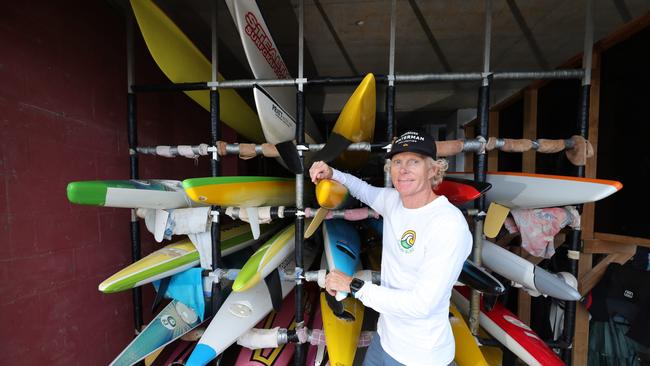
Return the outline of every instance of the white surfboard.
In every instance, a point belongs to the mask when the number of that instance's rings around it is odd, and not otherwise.
[[[519,256],[485,239],[482,246],[482,261],[484,265],[502,276],[516,283],[533,292],[563,300],[576,301],[581,298],[580,293],[574,288],[567,284],[561,276],[547,271]]]
[[[110,207],[131,208],[168,209],[204,206],[204,204],[193,202],[185,193],[180,181],[152,179],[153,180],[103,180],[70,182],[67,187],[67,196],[69,201],[76,204]]]
[[[260,79],[286,79],[291,77],[258,7],[255,0],[226,0],[229,11],[238,29],[246,55],[255,78]],[[283,87],[273,87],[263,88],[258,86],[254,90],[256,104],[263,132],[268,142],[274,144],[293,140],[295,138],[296,90],[295,86]],[[322,141],[320,133],[310,114],[305,110],[305,129],[307,143],[316,143]]]
[[[244,292],[232,292],[214,317],[185,365],[190,366],[203,366],[209,362],[235,342],[237,338],[253,327],[272,310],[271,298],[266,283],[262,281],[252,288]],[[294,256],[290,256],[278,267],[281,277],[293,277],[293,272],[295,268]],[[309,268],[316,255],[316,248],[309,246],[306,241],[303,253],[303,262],[304,268]],[[295,286],[295,281],[281,281],[282,295],[283,299]]]
[[[515,208],[526,209],[549,207],[557,207],[598,201],[609,196],[622,188],[622,184],[616,181],[566,176],[525,173],[506,172],[488,172],[485,180],[493,186],[486,194],[486,201],[500,204],[511,209]],[[469,179],[473,179],[473,173],[459,172],[449,172],[448,176]]]

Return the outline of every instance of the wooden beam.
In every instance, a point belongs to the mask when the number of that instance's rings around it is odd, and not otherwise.
[[[572,365],[586,365],[588,357],[589,329],[589,323],[590,315],[586,308],[582,303],[578,302],[576,306],[575,326],[573,342]],[[592,254],[581,254],[579,263],[578,264],[578,278],[581,278],[583,274],[588,273],[592,268]]]
[[[602,51],[606,50],[619,43],[624,41],[635,34],[649,26],[650,26],[650,10],[644,14],[632,20],[600,40],[596,44],[597,48]]]
[[[624,244],[630,244],[639,246],[650,247],[650,239],[612,234],[596,232],[594,234],[594,238],[597,239]]]
[[[609,254],[588,272],[583,275],[579,278],[579,291],[582,296],[586,295],[600,280],[603,276],[607,267],[612,263],[616,263],[623,264],[629,260],[634,254],[620,253],[615,253],[613,254]]]
[[[597,239],[585,239],[583,243],[583,253],[604,254],[619,253],[630,254],[634,255],[636,252],[637,246],[633,244],[624,243],[612,241]]]
[[[532,140],[536,139],[537,129],[537,103],[538,89],[526,89],[524,93],[523,124],[523,138]],[[522,152],[522,172],[535,173],[535,164],[536,152],[532,150],[530,151]]]
[[[588,138],[592,145],[594,150],[593,158],[587,159],[585,167],[585,177],[590,178],[596,178],[598,145],[599,125],[600,94],[601,56],[599,52],[594,52],[592,59],[592,77],[590,91],[590,97],[588,131]],[[584,204],[581,216],[581,234],[583,239],[593,238],[595,217],[595,203]]]
[[[603,38],[593,45],[596,50],[604,51],[621,42],[640,31],[650,26],[650,11],[627,23],[620,28]],[[537,80],[528,85],[528,86],[494,105],[492,109],[499,111],[508,107],[523,98],[523,90],[527,88],[539,89],[553,81],[551,80]],[[580,68],[583,56],[582,52],[571,57],[555,68],[559,69]]]
[[[517,314],[520,320],[529,326],[530,326],[531,308],[531,296],[527,292],[522,289],[518,289],[518,310]]]

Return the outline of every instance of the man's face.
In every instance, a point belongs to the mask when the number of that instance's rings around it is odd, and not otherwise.
[[[431,190],[431,179],[434,177],[436,168],[423,156],[416,153],[405,152],[394,155],[391,160],[390,171],[393,185],[402,197],[409,196],[429,190]]]

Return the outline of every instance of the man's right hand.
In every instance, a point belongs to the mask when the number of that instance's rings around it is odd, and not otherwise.
[[[320,180],[325,179],[331,179],[333,175],[332,169],[329,165],[322,161],[315,161],[309,170],[311,181],[316,185]]]

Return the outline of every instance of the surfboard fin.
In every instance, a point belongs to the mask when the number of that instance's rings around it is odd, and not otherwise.
[[[289,171],[295,174],[303,174],[304,169],[296,149],[296,146],[293,141],[287,141],[279,143],[274,144],[282,160],[285,164]]]
[[[332,310],[333,314],[340,319],[347,321],[355,321],[355,316],[344,309],[344,305],[343,302],[337,301],[335,297],[326,292],[325,297],[328,305]]]
[[[154,237],[156,241],[160,243],[164,239],[165,231],[167,224],[168,219],[170,215],[168,211],[160,209],[155,210],[154,231]]]
[[[331,162],[344,152],[347,148],[352,142],[341,135],[335,133],[331,133],[331,134],[322,150],[318,151],[314,156],[314,160],[317,161],[321,160],[325,162]]]
[[[496,237],[500,230],[510,210],[509,208],[499,204],[492,202],[489,207],[487,213],[485,220],[484,227],[484,233],[487,238],[492,238]]]
[[[160,284],[151,308],[152,313],[155,313],[158,307],[159,307],[163,300],[169,286],[171,279],[171,277],[167,277],[160,280]]]
[[[283,301],[282,294],[280,274],[277,268],[264,278],[270,295],[273,308],[277,313],[279,311]]]
[[[329,211],[328,209],[321,207],[319,207],[316,212],[316,213],[306,229],[304,234],[304,238],[307,239],[311,237],[318,228],[324,219],[327,215]]]
[[[258,209],[255,207],[247,207],[246,209],[248,216],[248,220],[251,228],[252,234],[254,239],[259,239],[260,235],[260,225],[258,213]]]

